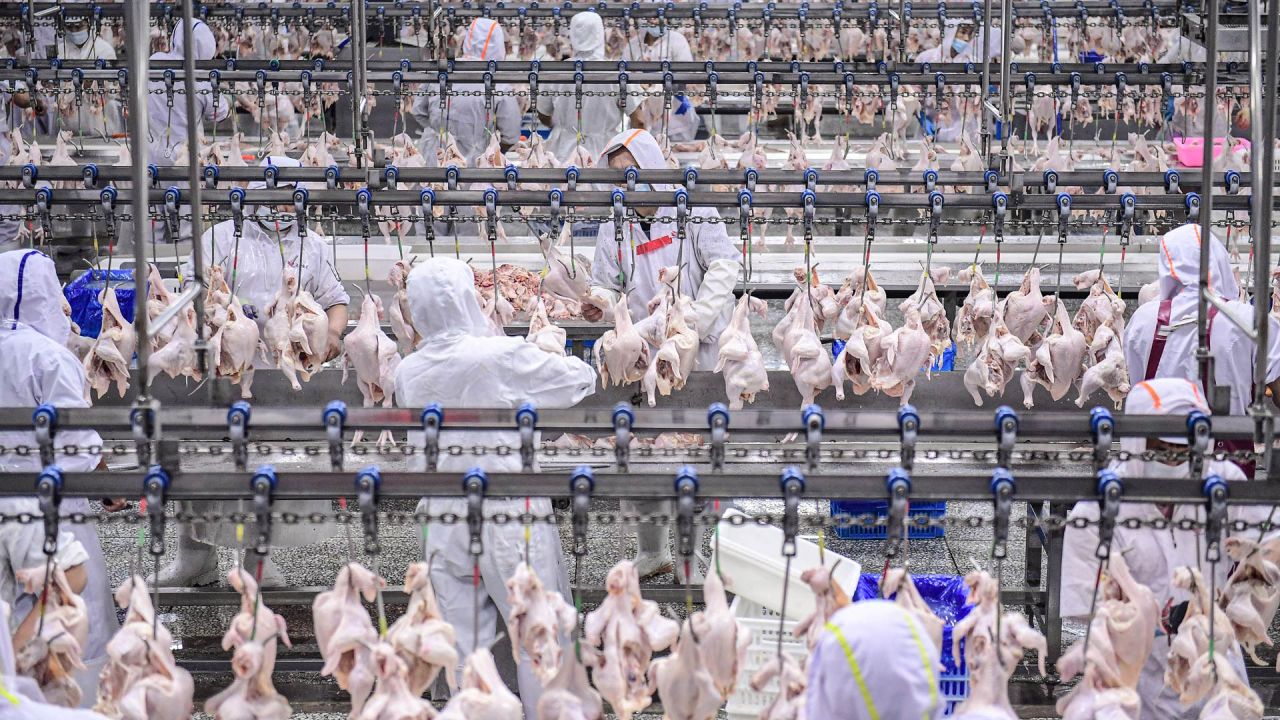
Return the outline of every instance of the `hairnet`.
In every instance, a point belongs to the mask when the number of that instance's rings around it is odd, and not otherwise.
[[[939,652],[916,621],[904,609],[889,601],[867,600],[850,605],[834,615],[810,656],[806,697],[806,716],[828,720],[869,720],[873,718],[938,718],[943,708],[938,687]]]
[[[425,343],[457,340],[464,337],[487,337],[492,335],[489,323],[482,311],[474,286],[474,273],[467,264],[457,259],[438,257],[419,262],[408,277],[407,292],[413,324]]]
[[[501,25],[496,21],[486,18],[476,18],[472,22],[464,38],[462,45],[462,57],[466,59],[503,61],[505,57],[505,34]]]
[[[583,12],[573,16],[570,25],[570,41],[574,58],[587,60],[604,58],[604,43],[605,39],[603,21],[596,12]]]
[[[0,320],[4,321],[3,329],[16,329],[19,324],[28,326],[61,345],[66,343],[70,333],[69,319],[62,308],[62,292],[53,261],[36,250],[16,250],[0,254]]]
[[[645,129],[628,129],[615,135],[606,146],[596,165],[603,167],[607,166],[610,156],[618,150],[624,148],[629,151],[634,158],[639,169],[650,170],[657,170],[668,169],[665,157],[655,138]],[[670,185],[655,186],[655,190],[670,190]]]
[[[216,40],[208,25],[196,19],[193,23],[193,39],[192,48],[195,60],[212,60],[216,53]],[[180,59],[184,57],[186,45],[185,40],[185,22],[178,22],[173,32],[170,53]]]

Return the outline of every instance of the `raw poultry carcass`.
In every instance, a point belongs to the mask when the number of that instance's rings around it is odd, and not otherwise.
[[[908,404],[919,373],[924,370],[927,376],[933,361],[932,340],[922,326],[919,311],[914,307],[908,307],[905,311],[904,325],[894,330],[882,339],[883,358],[873,369],[871,383],[873,388],[894,397],[900,397],[902,406]]]
[[[388,165],[393,165],[399,169],[422,168],[426,167],[426,162],[414,141],[409,135],[402,133],[392,138],[392,145],[387,150],[386,156]],[[388,213],[379,220],[378,224],[385,241],[390,244],[392,230],[394,230],[401,249],[407,240],[407,234],[412,225],[410,218],[415,208],[411,206],[391,206]],[[406,189],[416,192],[419,188],[418,183],[409,183],[407,188],[401,188],[399,180],[388,178],[387,189],[392,191]]]
[[[1092,365],[1086,369],[1081,379],[1080,394],[1076,401],[1077,407],[1083,407],[1087,399],[1098,390],[1104,390],[1116,405],[1120,407],[1131,388],[1127,366],[1120,338],[1109,325],[1103,325],[1095,332],[1094,341],[1090,344],[1087,358],[1093,361]]]
[[[920,283],[914,293],[898,305],[900,310],[905,314],[908,308],[915,308],[919,314],[921,323],[931,340],[931,351],[934,356],[940,356],[951,344],[950,331],[951,327],[941,300],[938,298],[933,278],[927,273],[922,273]]]
[[[584,662],[578,659],[573,651],[561,652],[560,666],[555,676],[545,684],[543,693],[539,699],[536,710],[538,720],[604,720],[603,705],[600,695],[591,687]],[[581,648],[585,656],[590,649]]]
[[[266,641],[247,639],[236,647],[231,664],[235,680],[228,688],[209,698],[204,707],[206,713],[214,716],[215,720],[285,720],[291,716],[292,710],[286,698],[277,692],[271,682],[269,666],[274,664],[274,649],[268,650],[267,645],[274,647],[275,638]]]
[[[1137,718],[1140,704],[1136,690],[1141,673],[1151,651],[1160,611],[1152,593],[1148,588],[1134,581],[1122,556],[1117,554],[1112,557],[1100,587],[1096,611],[1090,622],[1088,654],[1083,640],[1071,647],[1058,662],[1059,673],[1066,680],[1083,672],[1084,676],[1079,684],[1059,700],[1057,708],[1064,718],[1091,720],[1096,717]]]
[[[402,355],[406,355],[416,348],[421,339],[413,325],[406,290],[408,276],[411,271],[412,261],[399,260],[393,264],[388,276],[388,283],[396,290],[388,315],[392,330],[395,335],[398,348]]]
[[[676,295],[665,314],[666,318],[662,339],[641,383],[648,396],[648,403],[651,408],[656,402],[654,390],[665,396],[684,387],[688,378],[696,366],[699,341],[696,329],[690,326],[689,320],[693,315],[692,301],[687,295]]]
[[[343,384],[345,384],[348,365],[355,370],[357,384],[362,396],[364,407],[373,407],[380,402],[385,407],[394,406],[395,376],[401,359],[394,341],[382,331],[379,320],[383,313],[380,297],[371,293],[365,296],[356,326],[343,340],[345,355]],[[394,446],[393,431],[384,429],[379,436],[376,447]],[[362,433],[358,432],[352,439],[353,444],[360,442]]]
[[[408,668],[410,689],[419,696],[429,688],[442,670],[451,691],[457,688],[455,669],[458,663],[454,627],[443,620],[430,579],[430,567],[425,563],[410,564],[406,571],[404,588],[409,597],[405,613],[390,626],[385,639],[392,644]]]
[[[829,352],[822,344],[818,334],[819,326],[815,318],[814,306],[807,297],[803,280],[798,294],[793,294],[794,301],[787,314],[773,330],[773,338],[790,371],[802,398],[802,407],[809,405],[820,392],[832,383],[832,358]]]
[[[526,340],[545,352],[553,355],[564,356],[568,336],[566,331],[552,323],[548,316],[546,305],[542,298],[539,298],[530,319]]]
[[[832,378],[838,400],[844,400],[844,382],[851,382],[855,394],[862,395],[872,388],[872,379],[877,367],[882,363],[885,353],[882,341],[892,333],[893,329],[881,316],[873,304],[863,305],[863,310],[843,348],[833,364]]]
[[[869,302],[878,315],[884,317],[887,305],[887,293],[876,282],[873,274],[867,266],[855,266],[846,278],[840,290],[834,297],[840,312],[836,319],[834,335],[837,339],[848,339],[860,323],[863,303]]]
[[[705,609],[691,616],[692,629],[697,639],[696,644],[701,654],[701,663],[711,677],[722,702],[727,701],[735,689],[740,668],[744,666],[751,641],[751,631],[740,623],[732,613],[725,594],[726,580],[721,579],[719,572],[707,572],[703,592]]]
[[[649,348],[634,326],[631,319],[626,296],[622,294],[613,308],[614,328],[604,333],[594,346],[595,365],[599,368],[602,387],[609,387],[611,378],[613,385],[631,384],[642,379],[649,364]]]
[[[1086,277],[1092,271],[1079,274],[1075,279],[1075,284],[1078,289],[1089,288],[1089,294],[1082,303],[1073,320],[1073,326],[1083,333],[1087,342],[1092,343],[1099,328],[1105,324],[1118,333],[1122,333],[1124,326],[1124,313],[1127,305],[1115,293],[1104,276],[1100,274],[1095,278]]]
[[[771,703],[764,708],[758,716],[760,720],[804,720],[805,694],[807,679],[803,667],[787,653],[776,654],[751,677],[750,686],[755,692],[763,692],[771,681],[777,678],[778,684],[778,692]]]
[[[678,623],[662,616],[656,602],[641,599],[638,575],[633,562],[625,560],[612,567],[606,579],[607,596],[596,609],[587,615],[584,626],[586,644],[600,653],[592,675],[595,686],[620,720],[627,720],[651,704],[651,692],[647,682],[650,660],[654,652],[664,650],[674,642],[679,631]]]
[[[1213,625],[1214,646],[1225,655],[1237,642],[1229,619],[1224,611],[1211,601],[1209,585],[1198,568],[1183,566],[1173,570],[1172,587],[1186,591],[1190,595],[1184,618],[1170,644],[1164,681],[1167,687],[1179,695],[1179,701],[1186,705],[1194,704],[1202,700],[1210,688],[1196,681],[1197,662],[1210,648],[1210,611],[1214,612]]]
[[[915,582],[904,568],[896,567],[885,570],[881,584],[881,595],[886,598],[893,598],[896,603],[916,619],[939,651],[942,652],[943,622],[929,607],[920,594]]]
[[[1224,653],[1206,654],[1198,659],[1189,680],[1190,692],[1201,697],[1209,696],[1198,717],[1202,720],[1262,720],[1266,714],[1266,707],[1246,680],[1241,678],[1232,662]]]
[[[790,143],[788,155],[782,166],[783,170],[802,172],[809,167],[806,150],[800,140],[793,134],[788,132]],[[785,240],[785,247],[790,248],[795,246],[795,226],[788,222]],[[799,208],[789,207],[784,209],[788,220],[797,219],[802,216],[803,210]],[[784,186],[772,186],[773,191],[781,191]]]
[[[187,720],[192,714],[194,688],[190,674],[176,664],[172,651],[173,638],[165,626],[155,622],[155,610],[142,576],[132,576],[116,590],[115,599],[120,607],[127,609],[124,624],[107,645],[107,662],[100,675],[95,711],[120,720]]]
[[[80,706],[82,692],[72,672],[85,669],[82,659],[83,647],[87,639],[89,623],[85,601],[71,587],[63,569],[56,564],[49,564],[50,573],[46,574],[46,564],[16,571],[15,580],[27,595],[44,599],[30,612],[41,613],[38,632],[22,648],[17,648],[15,661],[17,673],[35,680],[48,703],[71,708]]]
[[[1002,396],[1005,388],[1011,379],[1018,364],[1031,356],[1031,350],[1007,330],[1003,323],[999,319],[982,341],[978,351],[963,378],[964,386],[979,407],[983,404],[979,391],[985,391],[988,396],[994,398]]]
[[[762,318],[768,313],[765,302],[745,293],[737,302],[729,324],[719,337],[719,353],[715,371],[723,374],[730,409],[741,409],[745,403],[754,402],[757,393],[769,391],[769,381],[762,354],[751,332],[749,313],[753,311]]]
[[[970,693],[968,698],[955,709],[954,714],[960,716],[971,713],[1004,711],[1010,719],[1015,717],[1008,695],[1008,683],[1014,669],[1022,659],[1026,649],[1037,649],[1040,674],[1044,675],[1047,644],[1043,635],[1031,627],[1021,613],[1005,611],[1000,605],[998,583],[985,571],[976,571],[966,576],[965,583],[969,590],[968,604],[975,606],[968,616],[955,624],[952,633],[952,658],[960,658],[960,642],[964,641],[966,661],[970,676]]]
[[[814,594],[815,604],[814,612],[795,626],[793,633],[796,637],[804,639],[810,653],[825,631],[825,626],[838,611],[851,603],[850,598],[832,575],[832,567],[818,566],[804,571],[801,575],[801,580],[808,585]]]
[[[715,170],[726,170],[730,169],[725,151],[729,145],[722,135],[714,134],[707,140],[696,162],[701,171]],[[720,192],[732,191],[733,185],[713,185],[712,190]]]
[[[298,370],[299,375],[303,381],[307,381],[322,369],[322,365],[327,357],[328,341],[328,323],[327,316],[307,290],[298,290],[292,300],[291,316],[288,336],[290,344],[289,353]]]
[[[1040,287],[1040,271],[1038,267],[1031,267],[1025,274],[1019,289],[1010,293],[997,305],[996,312],[1012,334],[1029,347],[1036,345],[1041,339],[1040,332],[1048,315],[1048,308],[1045,303]]]
[[[1038,156],[1030,171],[1038,176],[1046,170],[1054,170],[1060,173],[1074,171],[1074,163],[1070,153],[1063,151],[1061,137],[1054,136],[1047,144],[1044,152]]]
[[[61,303],[64,314],[68,319],[70,333],[65,346],[72,351],[82,364],[94,344],[94,339],[84,337],[78,324],[71,320],[72,309],[66,298],[62,296]]]
[[[653,662],[648,671],[650,690],[657,690],[663,701],[664,717],[668,720],[710,720],[716,717],[723,700],[712,677],[703,662],[706,652],[695,637],[691,622],[685,621],[679,639],[672,653]]]
[[[294,311],[294,299],[297,289],[297,273],[285,272],[283,285],[267,310],[267,320],[262,331],[262,336],[267,356],[273,360],[289,381],[295,391],[302,389],[298,378],[299,362],[292,348],[291,328]]]
[[[162,372],[173,378],[183,375],[198,381],[203,377],[197,363],[195,344],[197,338],[195,324],[196,320],[194,309],[188,305],[167,323],[176,329],[166,344],[149,356],[147,369],[149,382]]]
[[[1033,408],[1033,397],[1035,385],[1040,385],[1050,392],[1052,399],[1056,401],[1064,397],[1084,372],[1084,365],[1088,349],[1085,336],[1071,324],[1064,303],[1050,295],[1044,302],[1056,306],[1053,322],[1048,335],[1035,349],[1034,353],[1027,359],[1027,367],[1020,380],[1024,396],[1024,407]]]
[[[438,720],[520,720],[524,717],[520,700],[507,688],[498,672],[494,658],[488,649],[476,649],[467,659],[463,671],[461,690],[451,698],[446,706],[437,717]]]
[[[83,362],[87,378],[85,393],[88,400],[91,388],[101,399],[114,381],[119,395],[124,397],[130,378],[129,371],[135,348],[135,332],[132,324],[124,320],[115,290],[108,285],[99,296],[102,307],[102,323],[98,337]]]
[[[227,575],[228,582],[240,595],[239,612],[232,620],[222,640],[222,650],[235,649],[232,662],[235,679],[232,685],[206,702],[204,710],[219,720],[282,720],[290,716],[291,710],[286,699],[275,690],[272,682],[278,641],[291,648],[285,620],[262,603],[258,585],[252,576],[237,565]]]
[[[72,136],[70,131],[64,130],[57,134],[54,152],[47,164],[48,167],[77,167],[78,163],[71,157],[69,142]],[[80,181],[68,180],[66,181],[56,181],[51,183],[54,189],[72,189],[80,186]]]
[[[939,170],[939,158],[938,151],[932,140],[928,137],[924,137],[919,141],[920,145],[919,158],[916,164],[911,169],[913,173],[922,173],[928,170]]]
[[[527,653],[535,676],[545,683],[555,676],[561,664],[560,636],[566,636],[576,628],[577,612],[559,593],[547,590],[528,563],[522,562],[517,567],[514,574],[506,583],[509,608],[507,624],[511,637],[513,655],[517,664],[521,663],[521,651]]]
[[[793,277],[797,285],[784,304],[784,312],[791,314],[803,298],[813,308],[817,331],[821,333],[827,322],[838,318],[840,311],[840,304],[836,294],[831,288],[820,281],[817,271],[817,264],[811,266],[807,286],[805,281],[806,273],[804,268],[798,267],[793,271]]]
[[[170,322],[163,327],[156,327],[153,322],[160,315],[172,304],[173,298],[165,286],[157,268],[154,263],[148,263],[147,300],[146,305],[150,332],[155,333],[151,340],[151,350],[154,352],[164,347],[177,331],[177,323]]]
[[[312,607],[317,646],[325,662],[320,672],[322,677],[333,676],[339,687],[350,692],[352,706],[351,717],[359,717],[361,710],[373,687],[375,681],[372,648],[378,641],[378,633],[361,601],[373,602],[379,590],[386,586],[385,580],[360,564],[351,562],[339,570],[332,590],[321,593],[315,597]]]
[[[358,720],[430,720],[437,716],[432,704],[410,689],[408,682],[408,668],[392,646],[385,642],[379,642],[372,650],[372,659],[377,679],[376,688],[368,699],[359,715],[351,714]]]
[[[967,346],[971,346],[980,339],[986,338],[992,326],[996,307],[996,292],[985,279],[979,266],[974,265],[971,269],[969,282],[970,290],[963,303],[957,311],[954,332],[956,341]]]
[[[1252,540],[1239,537],[1230,537],[1224,543],[1226,552],[1237,564],[1222,592],[1222,602],[1235,634],[1244,649],[1258,665],[1264,664],[1256,652],[1257,645],[1272,645],[1267,631],[1280,604],[1280,570],[1276,563],[1280,558],[1280,540],[1273,540],[1261,544]]]
[[[589,296],[592,267],[590,260],[581,255],[561,251],[572,241],[572,223],[565,222],[558,239],[554,241],[550,233],[539,236],[540,247],[548,267],[547,273],[542,280],[541,290],[545,293],[550,293],[569,301],[580,302]]]
[[[254,362],[259,344],[260,332],[257,323],[243,314],[238,298],[231,296],[225,308],[227,318],[210,339],[210,365],[216,367],[216,375],[240,385],[242,399],[250,399],[255,369]]]

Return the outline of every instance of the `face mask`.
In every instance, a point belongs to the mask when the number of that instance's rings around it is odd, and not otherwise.
[[[1155,461],[1149,461],[1142,464],[1141,472],[1143,477],[1175,480],[1189,478],[1189,466],[1186,462],[1175,466],[1171,466]]]
[[[81,30],[68,32],[66,36],[69,42],[78,46],[84,45],[89,40],[89,33],[87,29],[85,30]]]
[[[952,41],[952,49],[957,55],[965,53],[969,50],[969,43],[962,40],[956,39]]]
[[[294,215],[275,212],[276,218],[271,220],[273,212],[269,207],[263,206],[258,206],[256,210],[259,224],[268,232],[276,233],[277,232],[282,233],[292,227],[294,223]]]

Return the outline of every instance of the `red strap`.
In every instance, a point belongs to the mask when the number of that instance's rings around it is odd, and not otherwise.
[[[1165,349],[1170,321],[1172,299],[1165,299],[1160,304],[1151,348],[1143,380],[1150,380],[1155,378],[1157,370]]]
[[[637,255],[644,255],[655,251],[672,244],[673,240],[672,236],[668,234],[648,241],[637,246],[635,251]]]

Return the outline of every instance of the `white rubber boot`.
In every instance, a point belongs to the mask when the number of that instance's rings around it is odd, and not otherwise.
[[[214,546],[194,540],[184,533],[180,535],[176,555],[173,562],[160,569],[158,580],[158,586],[179,587],[198,587],[216,584],[220,578],[218,570],[218,558]]]
[[[259,588],[277,588],[286,586],[285,579],[269,554],[262,558],[263,567],[261,579],[259,581]],[[249,551],[244,553],[243,566],[246,572],[256,577],[259,557],[256,553]]]
[[[667,540],[668,528],[664,526],[640,525],[637,529],[637,538],[638,552],[633,561],[640,579],[643,580],[660,574],[673,572],[674,567],[670,550]]]

